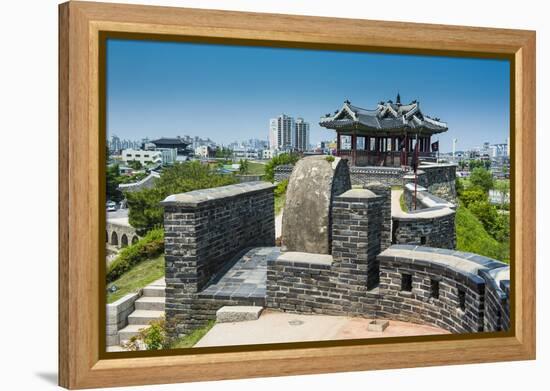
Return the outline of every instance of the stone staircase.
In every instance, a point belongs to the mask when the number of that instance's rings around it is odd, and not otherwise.
[[[119,338],[121,345],[132,337],[138,334],[139,330],[149,327],[150,321],[161,319],[165,313],[165,284],[164,277],[143,288],[142,296],[134,302],[135,309],[128,317],[128,325],[122,329],[119,330]]]

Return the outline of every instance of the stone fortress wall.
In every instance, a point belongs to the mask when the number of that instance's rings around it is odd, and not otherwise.
[[[391,190],[382,184],[374,183],[340,192],[333,192],[332,183],[345,183],[345,170],[337,170],[333,167],[326,173],[337,177],[323,182],[315,191],[329,195],[330,203],[323,212],[329,216],[330,250],[321,254],[298,247],[291,249],[274,247],[273,184],[253,182],[171,196],[165,200],[166,292],[166,314],[168,325],[173,324],[172,332],[179,335],[186,334],[215,316],[215,311],[225,305],[258,305],[289,312],[365,316],[427,324],[443,328],[454,333],[507,330],[510,326],[509,301],[509,267],[503,263],[474,254],[454,251],[454,243],[440,244],[438,249],[431,239],[419,247],[418,237],[410,237],[407,244],[392,244]],[[423,206],[417,213],[447,210],[454,216],[454,211],[447,205],[433,205],[439,198],[426,195],[418,202]],[[299,175],[288,184],[307,187],[312,184]],[[248,276],[232,291],[234,283],[243,272]],[[308,240],[325,242],[328,236],[324,234]],[[314,165],[332,165],[325,159],[319,159]],[[255,278],[262,280],[258,285],[246,283]],[[305,157],[297,165],[312,162]],[[240,251],[244,256],[238,256],[238,268],[233,266]]]
[[[215,314],[215,310],[224,305],[250,305],[248,300],[231,300],[231,297],[220,297],[216,300],[201,298],[198,294],[214,281],[216,277],[228,267],[228,262],[245,248],[259,246],[274,246],[275,242],[273,185],[266,182],[247,182],[239,184],[189,192],[168,197],[161,203],[164,207],[166,304],[166,316],[169,327],[173,327],[176,334],[185,334],[202,325]],[[257,304],[263,304],[260,299]]]
[[[409,212],[402,212],[398,207],[392,214],[392,243],[399,244],[414,244],[431,247],[454,249],[456,245],[455,220],[455,205],[445,200],[430,194],[426,188],[417,185],[416,190],[417,194],[416,205],[416,211],[414,208],[414,184],[408,183],[404,186],[403,195],[405,203]]]
[[[421,162],[417,175],[418,184],[426,188],[432,194],[451,202],[456,202],[456,190],[455,186],[456,174],[456,164]],[[350,176],[352,185],[365,185],[372,182],[378,182],[388,186],[401,186],[413,181],[413,174],[404,169],[399,167],[380,167],[374,166],[362,167],[350,166]],[[285,179],[289,179],[294,167],[293,165],[282,165],[275,168],[274,176],[275,182],[279,182]]]

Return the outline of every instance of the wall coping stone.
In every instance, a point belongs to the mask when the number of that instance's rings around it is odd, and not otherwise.
[[[367,189],[352,188],[336,197],[337,200],[343,200],[341,199],[352,200],[356,200],[372,198],[379,197],[371,191]]]
[[[409,220],[415,221],[421,219],[432,219],[451,215],[455,213],[455,211],[448,207],[444,206],[436,206],[436,207],[414,210],[416,211],[405,212],[400,209],[396,210],[392,210],[392,218],[398,220],[404,221]]]
[[[456,209],[456,205],[430,193],[428,191],[425,187],[417,186],[417,200],[421,202],[426,208],[430,208],[434,207],[443,206],[447,207],[451,209]],[[406,190],[410,191],[412,194],[414,191],[414,183],[407,183],[405,186]]]
[[[453,163],[435,163],[425,162],[419,165],[420,170],[421,169],[431,168],[435,168],[442,167],[440,168],[447,167],[458,167],[458,165]]]
[[[273,189],[277,186],[269,182],[258,181],[254,181],[206,189],[196,190],[184,193],[176,194],[168,196],[165,200],[161,202],[161,206],[184,206],[195,207],[201,204],[226,198],[230,198],[266,190]]]
[[[310,265],[325,266],[329,267],[333,264],[333,259],[332,255],[328,254],[316,254],[312,253],[300,252],[288,251],[290,252],[284,252],[275,259],[268,259],[268,263],[286,263],[291,264],[294,266],[302,266],[307,267]]]
[[[507,267],[505,264],[496,260],[475,254],[451,250],[425,247],[421,246],[399,245],[393,245],[381,253],[378,257],[409,259],[414,263],[425,262],[431,264],[436,264],[453,269],[468,276],[473,275],[479,279],[478,273],[483,270]]]

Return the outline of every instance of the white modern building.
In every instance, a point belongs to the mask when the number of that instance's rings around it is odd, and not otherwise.
[[[310,131],[310,124],[304,121],[304,119],[299,117],[295,120],[294,139],[294,148],[299,151],[305,151],[309,149],[309,145],[310,139],[309,141]]]
[[[161,152],[162,164],[165,165],[173,165],[177,160],[178,154],[178,150],[174,148],[158,148],[155,150]]]
[[[289,150],[294,149],[294,143],[295,139],[294,135],[295,127],[295,123],[294,118],[284,114],[282,114],[276,118],[270,119],[270,128],[269,133],[270,149]]]
[[[124,163],[128,163],[134,161],[140,162],[143,165],[151,164],[151,163],[155,164],[159,164],[163,162],[162,156],[162,152],[158,151],[151,151],[128,149],[122,150],[122,159]]]
[[[209,157],[209,151],[210,149],[208,145],[202,145],[198,146],[194,149],[195,153],[195,155],[206,158]]]
[[[264,149],[262,152],[262,158],[265,160],[269,160],[276,156],[277,156],[277,150],[275,149]]]
[[[292,150],[305,151],[309,149],[310,135],[310,124],[302,118],[297,118],[296,120],[292,117],[282,113],[280,116],[270,119],[269,134],[269,150],[280,150],[285,151]]]

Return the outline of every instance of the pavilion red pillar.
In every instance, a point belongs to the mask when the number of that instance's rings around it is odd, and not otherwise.
[[[353,133],[351,137],[352,158],[352,166],[355,166],[356,164],[356,157],[357,141],[357,137],[355,133]]]
[[[341,133],[337,132],[337,148],[336,155],[339,156],[340,156],[341,142],[340,138],[340,134]]]

